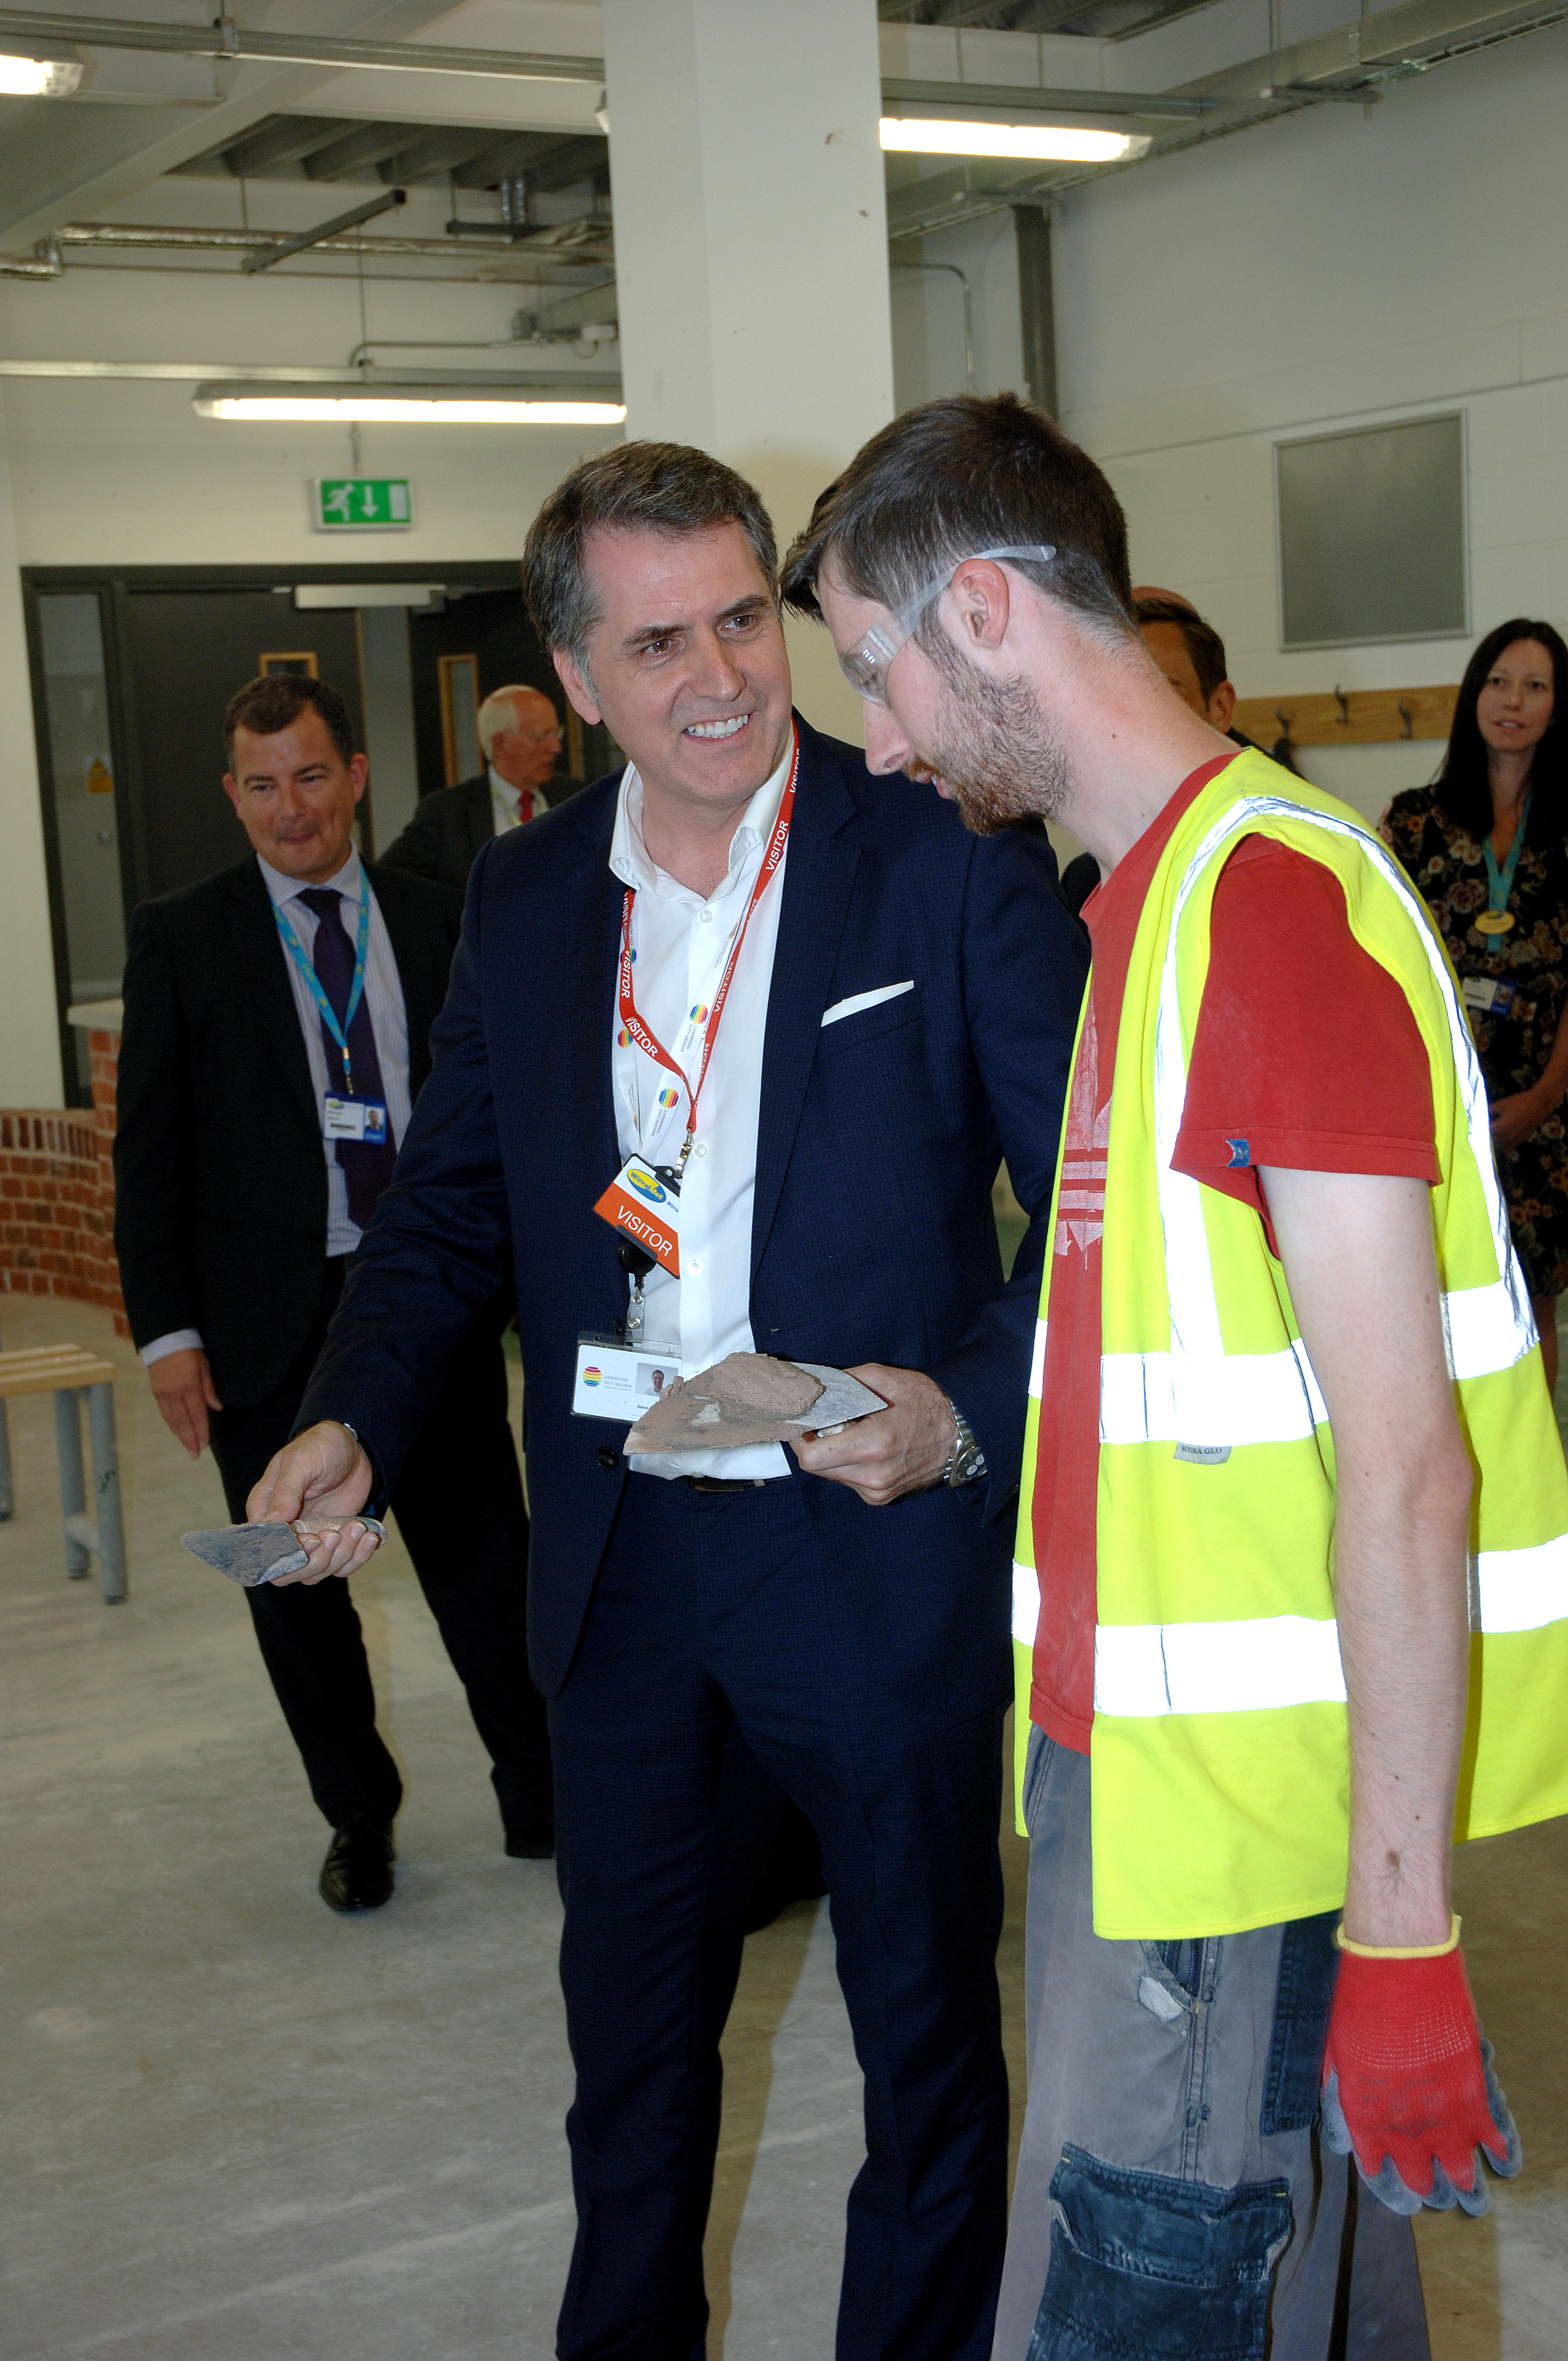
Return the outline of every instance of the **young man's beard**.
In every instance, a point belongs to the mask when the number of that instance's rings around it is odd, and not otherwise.
[[[974,833],[991,836],[1031,815],[1047,820],[1060,818],[1071,798],[1074,779],[1065,747],[1041,708],[1033,688],[1019,676],[998,684],[988,681],[938,632],[927,653],[952,694],[942,720],[940,742],[932,745],[929,761],[953,792],[964,824]]]

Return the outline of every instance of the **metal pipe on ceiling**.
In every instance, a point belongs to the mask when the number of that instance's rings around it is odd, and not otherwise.
[[[258,62],[371,68],[507,79],[603,83],[603,59],[338,37],[270,33],[240,27],[225,14],[205,28],[15,8],[0,8],[0,36],[62,40],[101,49]]]
[[[276,248],[288,234],[240,228],[89,222],[68,225],[54,234],[61,247],[234,251],[251,253],[259,248]],[[477,241],[466,252],[451,239],[372,233],[356,236],[341,236],[320,239],[312,249],[314,253],[356,256],[362,250],[367,258],[420,258],[448,261],[462,259],[496,261],[494,245]],[[559,269],[590,268],[610,258],[609,237],[593,245],[573,245],[565,249],[571,259],[554,262]],[[546,246],[537,264],[525,245],[519,258],[529,258],[530,272],[548,270],[561,248]],[[47,275],[29,263],[26,276]]]
[[[394,188],[316,226],[252,253],[241,266],[244,274],[254,275],[271,269],[291,256],[315,247],[369,220],[407,203],[407,193],[402,188]]]

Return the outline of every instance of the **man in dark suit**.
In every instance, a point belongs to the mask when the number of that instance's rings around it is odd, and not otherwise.
[[[861,755],[793,718],[769,520],[750,486],[699,451],[636,443],[589,458],[550,497],[530,533],[524,585],[574,705],[630,751],[630,766],[479,856],[429,1088],[307,1392],[299,1433],[253,1495],[253,1514],[346,1513],[342,1535],[313,1546],[303,1580],[362,1564],[371,1540],[351,1519],[397,1472],[466,1316],[515,1251],[532,1484],[532,1663],[552,1703],[565,1927],[561,1967],[578,2091],[568,2122],[580,2226],[556,2346],[565,2360],[698,2361],[707,2314],[700,2257],[719,2120],[719,2037],[739,1971],[747,1878],[783,1789],[819,1830],[843,1985],[864,2073],[868,2158],[850,2197],[839,2361],[980,2361],[988,2353],[1003,2245],[1008,2112],[995,1976],[1001,1718],[1009,1683],[1010,1519],[1065,1077],[1086,959],[1041,835],[974,840],[929,785],[872,778]],[[624,1424],[573,1412],[635,1339],[689,1375],[733,1350],[854,1367],[890,1406],[830,1436],[627,1462]],[[679,1274],[651,1261],[595,1207],[640,1152],[679,1180]],[[1002,1151],[1033,1226],[1004,1286],[989,1194]]]
[[[514,683],[491,692],[477,710],[477,732],[488,763],[486,772],[422,798],[411,821],[381,857],[384,863],[463,889],[475,857],[488,840],[542,814],[550,805],[549,785],[563,745],[559,718],[553,701],[537,688]]]
[[[231,769],[224,783],[254,851],[239,866],[137,909],[127,957],[118,1093],[115,1241],[129,1320],[163,1418],[193,1457],[210,1441],[235,1520],[268,1459],[290,1433],[361,1230],[385,1184],[430,1065],[429,1031],[444,995],[462,906],[451,889],[360,863],[350,831],[367,773],[343,699],[327,685],[292,676],[255,680],[231,701],[225,726]],[[450,1371],[402,1465],[392,1507],[493,1763],[509,1851],[543,1857],[553,1847],[553,1804],[543,1705],[527,1675],[524,1618],[527,1523],[510,1422],[499,1297],[457,1336]],[[392,1892],[391,1824],[401,1798],[400,1775],[379,1735],[360,1627],[345,1587],[246,1591],[265,1663],[333,1838],[320,1889],[335,1909],[375,1907]]]

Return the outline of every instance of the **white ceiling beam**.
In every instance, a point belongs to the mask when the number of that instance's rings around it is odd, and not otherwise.
[[[15,251],[82,216],[98,216],[178,166],[242,134],[269,114],[287,111],[342,71],[342,66],[242,63],[215,67],[221,84],[219,102],[209,108],[78,106],[71,100],[27,99],[0,102],[0,245]],[[404,40],[455,14],[462,0],[392,0],[392,5],[339,9],[338,36],[357,41]],[[6,18],[24,15],[54,27],[54,38],[70,38],[71,14],[0,10],[0,30],[6,30]],[[292,13],[318,27],[328,11],[316,0],[296,0]]]

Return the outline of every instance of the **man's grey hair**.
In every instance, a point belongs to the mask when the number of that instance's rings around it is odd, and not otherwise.
[[[528,533],[521,572],[524,597],[543,644],[549,653],[563,652],[588,676],[587,645],[602,617],[584,564],[587,541],[595,531],[651,532],[674,538],[737,522],[746,534],[769,590],[776,598],[777,549],[773,526],[758,491],[733,469],[698,448],[674,444],[637,441],[598,453],[583,461],[547,498]]]

